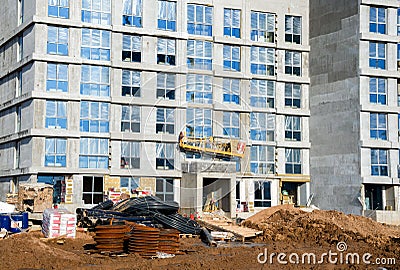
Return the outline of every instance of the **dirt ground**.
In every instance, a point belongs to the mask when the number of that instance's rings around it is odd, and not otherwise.
[[[177,269],[181,270],[186,269],[400,269],[400,228],[377,223],[367,218],[343,214],[335,211],[314,211],[310,213],[286,206],[280,206],[271,208],[257,214],[244,223],[248,226],[264,230],[264,235],[250,242],[240,243],[235,242],[222,244],[218,247],[209,247],[196,238],[180,239],[180,249],[184,255],[177,255],[173,258],[163,259],[144,259],[135,254],[128,254],[123,257],[112,257],[99,254],[87,254],[85,247],[94,243],[91,233],[78,232],[76,239],[65,239],[64,244],[58,244],[56,239],[45,239],[40,231],[34,231],[18,234],[6,239],[0,240],[0,269]],[[350,262],[346,265],[346,255],[355,253],[359,254],[360,260],[359,265],[349,257]],[[336,264],[328,261],[328,254],[323,257],[323,253],[337,253],[332,255],[332,261],[337,258]],[[366,252],[372,255],[366,258],[370,264],[366,264],[362,261],[362,257]],[[308,260],[308,256],[303,254],[316,254],[316,261]],[[283,253],[286,257],[280,256],[281,262],[287,262],[286,265],[278,262],[277,253]],[[296,254],[300,258],[296,264]],[[375,263],[378,257],[380,264]],[[397,264],[391,258],[398,260]],[[386,265],[381,262],[386,259]],[[320,259],[324,263],[317,263]]]

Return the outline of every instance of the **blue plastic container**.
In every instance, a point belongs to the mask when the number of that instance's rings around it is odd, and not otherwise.
[[[23,221],[24,217],[23,213],[13,213],[10,215],[11,219],[11,227],[10,232],[14,233],[18,233],[22,231],[20,230],[23,229]]]
[[[11,227],[11,223],[10,216],[7,214],[0,214],[0,228],[4,228],[8,231],[10,231]]]

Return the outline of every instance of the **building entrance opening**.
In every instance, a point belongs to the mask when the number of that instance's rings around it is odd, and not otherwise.
[[[378,185],[370,184],[366,184],[365,187],[365,206],[366,210],[394,210],[395,206],[394,187],[392,186]]]
[[[215,211],[221,209],[225,212],[231,212],[230,195],[230,179],[207,178],[203,178],[203,212],[210,212]]]
[[[305,205],[306,203],[307,198],[306,189],[306,183],[302,182],[295,182],[283,181],[281,187],[281,192],[280,196],[281,200],[281,204],[292,204],[296,206]]]
[[[57,204],[64,203],[65,201],[65,193],[66,189],[65,182],[65,178],[64,176],[44,175],[38,175],[37,182],[39,183],[43,183],[48,184],[53,186],[53,204]]]

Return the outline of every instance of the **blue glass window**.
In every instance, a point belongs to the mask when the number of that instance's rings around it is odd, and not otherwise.
[[[158,2],[158,29],[173,31],[176,31],[176,2],[160,0]]]
[[[235,112],[223,112],[223,134],[224,136],[228,136],[234,138],[239,138],[239,133],[240,129],[239,125],[240,121],[240,117],[239,113]]]
[[[124,0],[123,13],[122,21],[122,25],[128,26],[141,27],[142,27],[142,8],[143,8],[142,4],[143,4],[142,0]]]
[[[290,43],[301,44],[301,33],[302,29],[301,24],[301,17],[297,16],[286,15],[285,18],[285,41]]]
[[[187,30],[189,34],[198,35],[208,36],[212,36],[213,13],[213,7],[203,5],[187,4],[187,14],[188,18],[187,25]]]
[[[138,71],[124,70],[122,72],[122,96],[140,97],[141,95],[141,72]]]
[[[80,94],[84,95],[97,96],[110,96],[110,72],[109,67],[100,66],[82,65],[81,68],[81,77],[80,90]]]
[[[385,54],[386,47],[385,43],[371,42],[369,44],[369,67],[377,69],[385,69],[386,67],[386,52]]]
[[[275,40],[275,14],[269,13],[260,12],[252,11],[251,14],[251,39],[252,41],[273,43]]]
[[[173,143],[157,143],[156,146],[156,169],[173,170],[174,168],[174,163],[175,151],[176,145]]]
[[[140,107],[131,105],[129,106],[122,106],[121,111],[121,131],[124,132],[140,133],[141,128],[140,127],[140,120],[141,116]]]
[[[164,99],[175,100],[175,87],[176,75],[171,73],[158,73],[157,76],[157,92],[156,97]]]
[[[51,63],[47,63],[47,73],[46,90],[49,91],[53,91],[68,92],[68,65]]]
[[[46,138],[45,143],[45,166],[48,167],[66,167],[66,155],[67,141],[66,139],[56,138]]]
[[[212,77],[207,75],[193,74],[187,74],[186,91],[186,101],[189,103],[212,104],[213,95],[212,94]]]
[[[177,64],[175,63],[176,45],[176,41],[173,39],[168,39],[158,38],[157,45],[157,64],[173,65]]]
[[[141,47],[142,40],[140,36],[136,36],[124,35],[123,38],[122,59],[122,61],[131,62],[141,62]]]
[[[48,100],[47,102],[46,100],[46,116],[45,127],[48,128],[67,129],[67,102],[61,101]]]
[[[288,148],[286,149],[285,150],[285,173],[288,174],[300,174],[302,173],[301,154],[301,149],[296,149]]]
[[[369,31],[373,33],[386,34],[386,9],[382,7],[370,7],[369,27]]]
[[[301,52],[291,51],[287,51],[286,49],[285,54],[285,74],[297,76],[301,76]]]
[[[224,45],[223,50],[223,64],[224,70],[235,71],[239,71],[241,70],[240,65],[240,47],[238,46],[234,46]]]
[[[80,131],[83,132],[101,133],[105,133],[109,132],[109,103],[97,102],[81,101],[80,116]]]
[[[302,107],[301,106],[301,85],[299,84],[289,83],[285,83],[285,107],[298,108]]]
[[[229,9],[225,8],[224,11],[224,36],[229,36],[233,37],[240,38],[240,27],[241,15],[241,11],[236,9]]]
[[[252,147],[251,145],[250,162],[250,169],[252,173],[257,174],[274,174],[275,172],[275,153],[274,155],[275,150],[274,147],[270,146],[258,145],[253,145]]]
[[[274,108],[275,100],[275,83],[274,81],[266,80],[259,80],[253,79],[252,81],[251,79],[250,92],[250,105],[254,107],[261,108]]]
[[[99,168],[108,169],[109,153],[108,139],[98,138],[80,138],[80,149],[79,164],[79,168]]]
[[[68,28],[64,28],[58,27],[49,26],[48,29],[47,51],[48,54],[54,54],[66,56],[68,55]]]
[[[212,120],[211,109],[189,108],[186,111],[186,136],[188,137],[203,138],[207,138],[212,136]]]
[[[388,176],[388,151],[383,149],[371,149],[371,175],[376,176]]]
[[[109,31],[83,28],[82,31],[82,40],[81,53],[81,57],[85,59],[95,60],[110,61],[110,38],[111,34]]]
[[[275,116],[274,114],[257,112],[254,112],[250,113],[250,136],[251,140],[256,141],[264,141],[262,142],[271,141],[275,141]]]
[[[288,140],[301,141],[301,117],[297,116],[285,116],[285,140]]]
[[[212,70],[212,43],[207,41],[195,40],[188,40],[187,43],[187,65],[189,69],[191,69]]]
[[[275,76],[275,49],[271,48],[261,47],[253,47],[255,46],[251,47],[251,74]]]
[[[387,115],[382,113],[370,113],[370,138],[373,139],[387,140]]]
[[[169,134],[174,134],[175,132],[175,109],[173,108],[157,108],[156,123],[156,133]]]
[[[111,0],[82,0],[82,22],[92,23],[93,24],[106,25],[110,25],[111,23]]]
[[[226,103],[240,104],[240,80],[238,79],[230,79],[224,78],[223,81],[223,102]]]
[[[386,83],[386,79],[384,78],[371,77],[369,81],[369,93],[370,103],[386,105],[387,103],[387,96]]]
[[[140,169],[140,142],[128,141],[122,141],[121,144],[121,168],[124,169]]]
[[[69,17],[69,0],[48,0],[48,16],[51,17],[55,17],[68,19]]]

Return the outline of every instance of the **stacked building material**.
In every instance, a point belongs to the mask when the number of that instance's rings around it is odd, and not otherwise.
[[[158,229],[145,226],[141,225],[135,225],[132,233],[130,237],[129,242],[128,249],[130,253],[137,253],[141,256],[145,258],[149,258],[153,257],[157,255],[159,239],[160,237],[160,230]]]
[[[174,229],[161,229],[160,232],[160,236],[158,246],[158,251],[161,252],[171,254],[175,254],[178,252],[179,248],[179,231],[178,231]]]
[[[96,249],[103,251],[118,253],[124,252],[124,243],[126,235],[131,231],[131,227],[124,225],[103,225],[99,226],[96,226],[96,236],[93,238],[96,242]]]
[[[44,210],[43,215],[42,227],[42,231],[45,237],[51,238],[56,237],[63,236],[71,238],[75,238],[76,234],[76,215],[70,212],[65,209],[53,209],[49,208]]]

